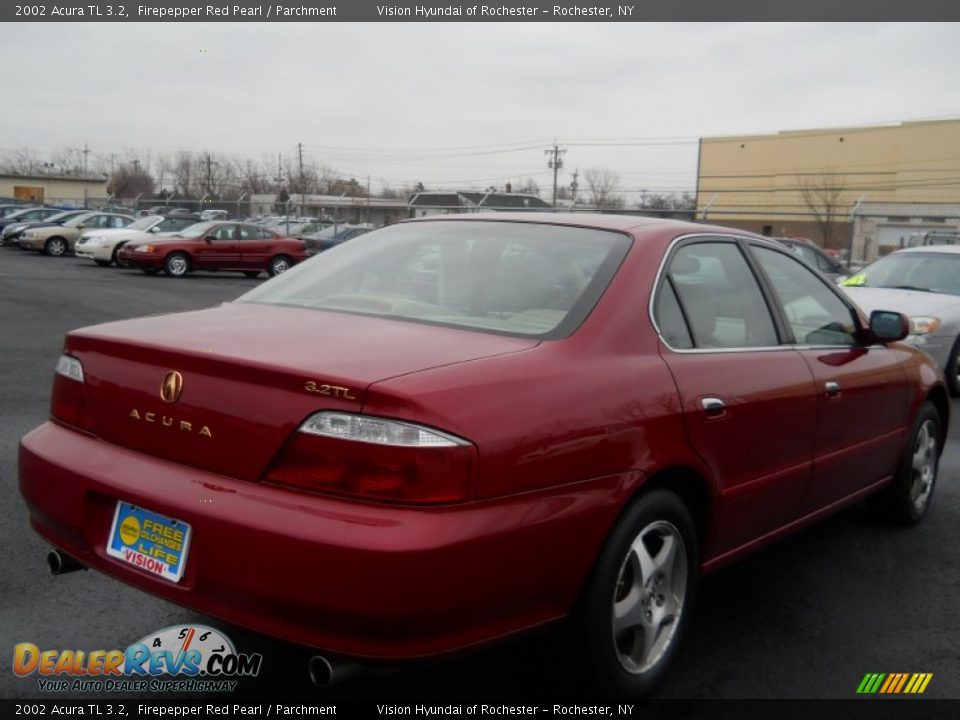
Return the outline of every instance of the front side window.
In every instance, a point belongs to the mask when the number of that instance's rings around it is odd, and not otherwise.
[[[196,224],[197,220],[186,218],[171,218],[167,217],[158,224],[158,232],[175,232],[186,228]]]
[[[544,224],[497,221],[407,222],[368,233],[286,273],[274,281],[243,296],[240,301],[287,304],[332,311],[373,315],[523,336],[562,337],[573,331],[596,304],[629,248],[630,237],[617,232]]]
[[[774,323],[760,288],[737,244],[726,242],[703,242],[682,246],[672,258],[667,270],[667,276],[675,291],[696,348],[740,348],[777,346],[779,342]],[[663,318],[658,318],[658,325],[663,328]]]
[[[213,240],[224,241],[235,240],[235,226],[231,225],[222,225],[215,230],[212,234]]]
[[[751,249],[768,278],[783,308],[796,342],[805,345],[828,345],[850,346],[856,344],[857,327],[852,310],[814,274],[805,265],[782,253],[771,249],[755,246]]]

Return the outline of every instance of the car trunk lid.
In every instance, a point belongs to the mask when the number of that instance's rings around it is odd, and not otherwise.
[[[248,480],[256,480],[293,431],[311,414],[324,409],[361,412],[368,387],[374,382],[427,369],[535,347],[539,341],[344,313],[246,303],[230,303],[214,309],[111,323],[75,331],[68,336],[66,350],[83,364],[92,432],[104,440],[123,447],[212,472]]]

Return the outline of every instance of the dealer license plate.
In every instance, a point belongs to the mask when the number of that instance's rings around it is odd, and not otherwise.
[[[118,501],[107,546],[107,555],[173,582],[179,582],[183,574],[190,542],[191,527],[186,523],[122,501]]]

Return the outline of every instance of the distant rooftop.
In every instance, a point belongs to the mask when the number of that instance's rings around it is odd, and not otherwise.
[[[431,192],[427,191],[415,194],[410,201],[410,206],[420,208],[484,208],[535,209],[551,209],[550,205],[535,195],[523,193],[507,193],[466,191],[460,192]]]

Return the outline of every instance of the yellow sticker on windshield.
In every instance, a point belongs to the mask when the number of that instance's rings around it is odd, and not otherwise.
[[[867,278],[866,275],[861,273],[862,274],[857,274],[843,281],[840,285],[847,286],[862,286],[866,285]]]

